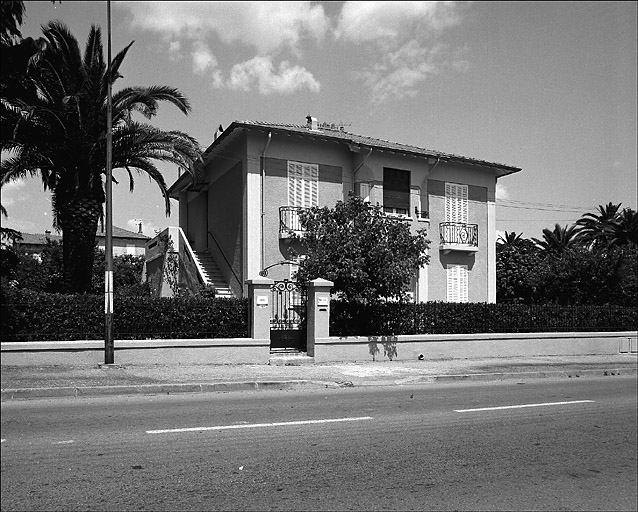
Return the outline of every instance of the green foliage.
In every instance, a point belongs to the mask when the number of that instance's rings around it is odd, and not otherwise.
[[[638,306],[629,307],[609,305],[603,306],[573,306],[506,304],[432,302],[424,303],[365,303],[335,300],[331,301],[330,336],[388,336],[422,334],[451,334],[551,332],[615,331],[636,330],[635,320],[638,316]]]
[[[532,241],[523,238],[510,236],[496,246],[497,302],[532,303],[534,291],[530,278],[541,260],[540,251]]]
[[[162,339],[239,338],[248,337],[248,299],[179,297],[169,298],[118,297],[114,304],[113,326],[115,339]],[[1,306],[1,341],[22,341],[104,339],[104,298],[96,295],[74,295],[52,294],[8,288],[2,289]]]
[[[22,251],[17,254],[17,262],[12,266],[3,270],[2,287],[9,286],[41,292],[54,293],[61,293],[64,288],[63,275],[63,251],[62,242],[48,240],[47,244],[39,255],[35,255]],[[145,296],[149,295],[148,285],[141,283],[144,264],[144,256],[118,255],[113,258],[115,293],[119,295],[134,295]],[[93,273],[91,294],[102,295],[104,290],[105,253],[96,247],[93,265]]]
[[[334,282],[334,292],[344,299],[374,302],[385,298],[404,299],[411,279],[415,276],[418,268],[428,263],[429,258],[426,254],[429,242],[423,229],[412,235],[407,223],[384,215],[379,207],[372,206],[356,196],[351,194],[347,202],[339,201],[333,209],[314,207],[300,212],[300,221],[304,231],[302,235],[294,235],[305,251],[295,278],[304,283],[320,277]]]

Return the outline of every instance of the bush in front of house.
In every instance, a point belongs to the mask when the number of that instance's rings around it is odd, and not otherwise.
[[[248,338],[248,303],[247,299],[181,297],[167,298],[133,297],[117,296],[114,301],[113,332],[114,339],[186,339],[209,338]],[[53,294],[8,288],[2,288],[1,306],[0,337],[3,342],[14,341],[37,341],[92,340],[104,338],[104,297],[90,294]]]
[[[615,331],[635,330],[638,308],[634,306],[601,305],[597,306],[526,305],[520,304],[456,303],[437,302],[419,303],[406,303],[394,302],[367,304],[335,300],[331,301],[330,336],[370,336],[391,335],[500,333]]]

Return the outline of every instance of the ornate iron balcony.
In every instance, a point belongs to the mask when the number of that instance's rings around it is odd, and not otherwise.
[[[279,238],[291,238],[292,234],[300,234],[304,232],[303,228],[302,228],[299,216],[299,212],[306,209],[302,207],[288,206],[283,206],[279,208]]]
[[[452,222],[445,222],[439,224],[440,230],[440,249],[446,251],[452,250],[473,252],[478,251],[478,225]]]

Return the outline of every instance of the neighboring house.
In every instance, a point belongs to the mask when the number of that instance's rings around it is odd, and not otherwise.
[[[113,227],[113,256],[127,255],[141,256],[145,255],[145,247],[149,237],[141,233],[141,224],[140,231],[136,233],[114,226]],[[16,240],[14,246],[29,253],[37,254],[41,253],[43,248],[47,245],[47,240],[61,242],[63,236],[54,235],[48,230],[43,234],[36,234],[22,233],[22,240]],[[96,235],[97,246],[104,251],[105,243],[106,233],[99,225]]]
[[[412,231],[426,227],[431,241],[429,265],[419,269],[411,290],[415,301],[496,302],[496,253],[495,192],[497,179],[522,170],[516,167],[474,159],[348,133],[338,126],[321,124],[309,116],[305,125],[281,124],[237,120],[219,135],[205,152],[196,174],[203,177],[194,181],[190,174],[182,174],[169,189],[170,197],[179,200],[179,228],[174,228],[175,252],[190,262],[200,284],[209,284],[236,296],[246,296],[246,281],[268,270],[268,277],[276,280],[291,278],[297,268],[287,262],[291,260],[289,232],[300,230],[298,210],[314,206],[334,207],[338,200],[347,200],[350,190],[372,203],[380,205],[387,214],[409,223]],[[193,286],[192,276],[183,280],[183,286]]]

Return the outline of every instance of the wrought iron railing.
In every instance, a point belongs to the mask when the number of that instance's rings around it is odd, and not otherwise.
[[[440,243],[443,245],[448,245],[452,244],[457,245],[461,245],[471,247],[478,247],[478,225],[453,222],[444,222],[440,224]]]
[[[291,233],[300,234],[304,231],[301,224],[299,213],[306,208],[293,206],[283,206],[279,208],[279,231],[280,235],[287,236]]]

